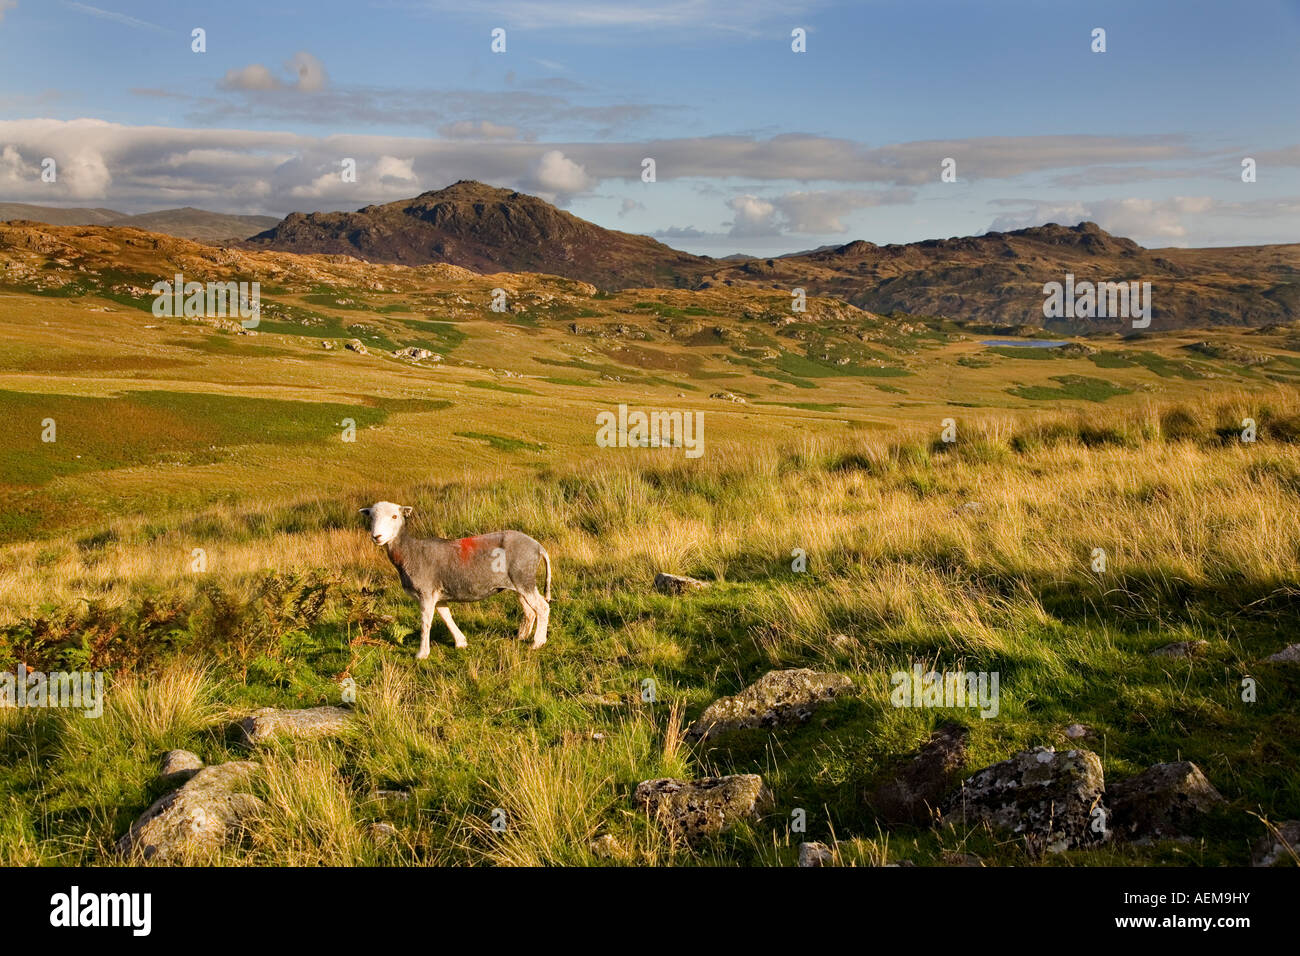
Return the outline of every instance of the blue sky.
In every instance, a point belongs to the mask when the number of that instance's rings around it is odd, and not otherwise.
[[[784,252],[861,238],[884,244],[1087,218],[1149,246],[1300,242],[1300,0],[1254,2],[1013,0],[858,3],[683,0],[638,5],[567,0],[244,2],[0,0],[0,200],[107,207],[134,212],[180,205],[272,215],[391,201],[470,177],[539,194],[604,226],[654,235],[677,247],[708,254]],[[1257,160],[1257,182],[1242,183],[1242,158]],[[791,51],[791,29],[807,31],[807,53]],[[940,182],[941,160],[955,159],[957,182]],[[58,162],[58,181],[41,182],[43,158]],[[357,160],[355,184],[338,175],[344,157]],[[191,52],[191,30],[205,29],[207,52]],[[505,29],[506,52],[491,52],[491,30]],[[641,182],[644,157],[655,158],[657,181]],[[1096,27],[1106,29],[1106,52],[1090,50]]]

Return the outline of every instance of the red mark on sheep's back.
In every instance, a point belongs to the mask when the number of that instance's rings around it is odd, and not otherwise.
[[[457,542],[461,562],[466,562],[470,559],[477,548],[478,544],[475,538],[461,538]]]

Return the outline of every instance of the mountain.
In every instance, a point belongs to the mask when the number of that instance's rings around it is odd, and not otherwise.
[[[52,207],[21,203],[2,202],[0,206],[0,221],[28,220],[56,225],[105,225],[117,223],[128,217],[123,213],[111,209],[78,207],[70,208]]]
[[[104,225],[129,226],[153,232],[201,241],[225,241],[241,239],[274,225],[280,220],[269,216],[232,215],[185,207],[132,215],[105,208],[53,207],[19,203],[0,203],[0,221],[33,221],[59,225]]]
[[[292,214],[276,226],[248,239],[245,248],[305,253],[347,254],[370,261],[405,265],[448,263],[481,272],[538,272],[584,280],[606,290],[645,286],[691,287],[715,261],[678,251],[648,237],[609,230],[579,218],[536,197],[464,179],[444,189],[427,192],[412,199],[365,207],[355,212]]]
[[[1131,240],[1110,235],[1093,222],[1068,227],[1054,224],[986,235],[880,246],[860,240],[800,255],[726,263],[705,278],[705,285],[757,282],[780,288],[804,287],[810,294],[833,295],[871,312],[942,316],[994,326],[1036,325],[1068,332],[1121,331],[1133,328],[1129,319],[1048,319],[1043,316],[1044,283],[1066,281],[1067,272],[1080,282],[1140,280],[1151,283],[1152,327],[1165,329],[1217,325],[1258,326],[1300,320],[1300,244],[1198,249],[1146,249]]]

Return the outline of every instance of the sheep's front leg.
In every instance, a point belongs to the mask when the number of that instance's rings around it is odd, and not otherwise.
[[[446,625],[453,638],[457,648],[463,648],[467,647],[467,641],[464,634],[460,630],[452,618],[449,608],[445,605],[440,605],[436,607],[438,613]]]
[[[422,595],[420,599],[421,615],[421,641],[420,648],[416,656],[418,660],[423,660],[428,658],[430,651],[430,631],[436,605],[437,595]]]

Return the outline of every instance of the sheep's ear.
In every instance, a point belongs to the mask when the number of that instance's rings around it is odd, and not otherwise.
[[[409,517],[413,512],[413,507],[409,506],[401,506],[401,511],[404,517]]]
[[[360,508],[358,512],[370,518],[372,510],[370,507]]]

